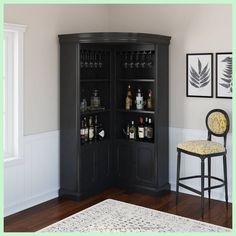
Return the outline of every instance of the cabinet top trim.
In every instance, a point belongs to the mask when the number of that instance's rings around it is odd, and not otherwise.
[[[169,36],[159,35],[155,34],[139,33],[133,33],[111,32],[96,32],[94,33],[84,33],[68,34],[64,34],[58,35],[61,44],[62,43],[74,42],[83,43],[160,43],[169,44],[170,42],[171,37]]]

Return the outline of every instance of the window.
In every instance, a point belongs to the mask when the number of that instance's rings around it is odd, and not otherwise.
[[[3,110],[3,117],[4,147],[3,145],[4,153],[4,159],[7,160],[17,159],[22,157],[22,149],[23,127],[23,34],[25,30],[25,26],[13,24],[4,24],[3,56],[4,65],[3,66],[3,99],[4,103]]]

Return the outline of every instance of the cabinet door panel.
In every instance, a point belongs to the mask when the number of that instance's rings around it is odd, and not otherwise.
[[[132,145],[130,144],[119,144],[117,148],[117,169],[118,177],[121,181],[130,182],[132,181],[132,174],[133,156],[134,154]]]
[[[155,159],[154,152],[153,148],[142,146],[141,147],[137,147],[136,152],[136,182],[140,183],[155,184],[155,175],[156,164]]]
[[[92,189],[93,185],[95,181],[95,150],[88,147],[83,147],[81,153],[80,172],[81,183],[81,187],[82,191],[86,191],[87,190]]]
[[[99,146],[98,144],[97,150],[95,156],[96,154],[96,180],[97,182],[103,184],[100,182],[108,178],[110,174],[110,154],[110,145],[104,145],[100,144]]]

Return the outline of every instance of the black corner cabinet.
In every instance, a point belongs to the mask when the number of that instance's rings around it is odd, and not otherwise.
[[[169,174],[168,154],[169,90],[168,77],[169,49],[170,37],[161,35],[138,33],[80,33],[76,34],[59,35],[60,49],[60,186],[59,195],[79,200],[113,186],[120,186],[132,191],[150,192],[156,194],[171,189],[168,182]],[[140,116],[151,118],[154,125],[153,133],[154,137],[151,141],[127,140],[124,136],[123,128],[132,120],[137,121]],[[103,126],[105,134],[104,140],[81,144],[80,135],[81,118],[97,115]],[[128,84],[131,86],[134,98],[137,89],[141,88],[146,98],[148,89],[152,89],[153,105],[152,109],[146,109],[138,110],[134,108],[128,111],[124,110]],[[84,98],[89,102],[93,89],[99,90],[101,102],[103,109],[99,110],[81,111],[80,102]],[[91,53],[92,57],[85,56]]]

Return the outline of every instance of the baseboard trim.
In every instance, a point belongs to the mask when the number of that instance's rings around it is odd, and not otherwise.
[[[23,210],[25,210],[29,208],[42,203],[50,200],[59,196],[58,193],[58,189],[57,189],[50,191],[26,200],[24,201],[19,202],[11,206],[5,208],[4,211],[4,217],[11,215],[15,213],[17,213]]]

